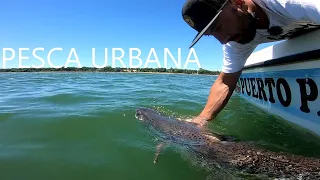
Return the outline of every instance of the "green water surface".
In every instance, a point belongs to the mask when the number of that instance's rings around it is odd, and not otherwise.
[[[212,76],[161,74],[109,73],[0,73],[0,180],[7,180],[97,180],[151,180],[195,180],[206,179],[209,173],[198,167],[175,151],[168,149],[162,154],[157,164],[153,164],[154,151],[156,143],[153,138],[144,132],[142,127],[134,117],[135,109],[140,106],[149,107],[155,107],[176,117],[186,118],[197,115],[205,104],[209,90],[216,77]],[[320,140],[309,133],[288,123],[277,117],[266,113],[249,104],[235,94],[227,106],[214,121],[210,123],[210,128],[221,133],[235,136],[242,140],[253,141],[267,148],[277,151],[284,151],[309,156],[320,157]]]

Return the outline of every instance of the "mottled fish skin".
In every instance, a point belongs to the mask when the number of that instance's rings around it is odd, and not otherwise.
[[[320,179],[320,159],[318,158],[308,157],[281,152],[275,152],[256,146],[252,143],[246,142],[227,142],[223,143],[215,143],[209,150],[205,147],[198,147],[200,148],[199,152],[205,152],[207,153],[202,153],[202,157],[209,161],[217,163],[221,167],[237,171],[241,170],[240,171],[251,174],[268,176],[266,177],[271,178],[276,178],[292,180],[296,180],[300,179],[307,180],[315,180]],[[204,148],[204,150],[200,149]]]
[[[149,128],[153,134],[159,137],[161,136],[162,140],[177,144],[186,145],[192,148],[195,152],[200,154],[209,164],[211,163],[216,165],[223,169],[228,169],[232,171],[240,171],[255,175],[263,175],[272,178],[276,178],[312,180],[320,179],[320,159],[278,152],[269,151],[259,147],[250,142],[230,141],[219,138],[210,133],[204,132],[194,125],[164,116],[153,110],[148,108],[138,108],[135,115],[137,119]],[[159,155],[160,150],[158,152]]]
[[[138,119],[150,129],[157,135],[164,140],[179,144],[186,145],[205,145],[212,141],[219,141],[219,139],[213,136],[209,136],[209,133],[206,135],[201,129],[194,125],[190,123],[184,121],[180,121],[164,116],[153,110],[148,108],[138,108],[135,115],[137,119]]]

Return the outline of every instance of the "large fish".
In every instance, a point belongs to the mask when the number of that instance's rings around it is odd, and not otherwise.
[[[157,146],[154,161],[156,163],[163,147],[167,145],[173,144],[190,148],[194,152],[198,154],[208,162],[210,162],[221,169],[221,170],[228,169],[232,171],[239,171],[250,174],[263,175],[270,178],[309,179],[320,179],[320,159],[289,154],[278,152],[269,151],[254,145],[254,143],[237,141],[230,137],[211,132],[204,130],[189,122],[179,120],[165,116],[154,110],[142,107],[137,109],[135,114],[136,118],[148,128],[152,134],[156,136],[161,141]]]

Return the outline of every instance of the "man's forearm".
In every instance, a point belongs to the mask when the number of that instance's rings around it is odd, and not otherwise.
[[[201,116],[203,116],[209,120],[210,120],[216,117],[223,108],[224,108],[228,101],[230,97],[230,91],[229,87],[221,82],[217,81],[215,81],[210,90],[210,91],[206,105],[200,115]]]
[[[210,91],[206,105],[200,115],[210,120],[216,117],[220,112],[227,104],[235,88],[238,79],[241,73],[242,72],[236,72],[238,73],[229,74],[221,73],[216,80],[212,86],[210,90]]]

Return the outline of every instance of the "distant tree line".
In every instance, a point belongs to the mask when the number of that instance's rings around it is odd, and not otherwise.
[[[107,66],[103,68],[87,67],[78,68],[76,67],[71,67],[63,68],[65,67],[59,68],[16,68],[0,69],[0,72],[60,72],[111,72],[131,72],[136,73],[134,72],[139,72],[168,73],[173,73],[194,74],[202,74],[217,75],[221,72],[219,71],[212,71],[200,68],[199,70],[182,69],[174,68],[168,68],[170,69],[164,68],[124,68],[116,67],[114,68],[110,66]]]

